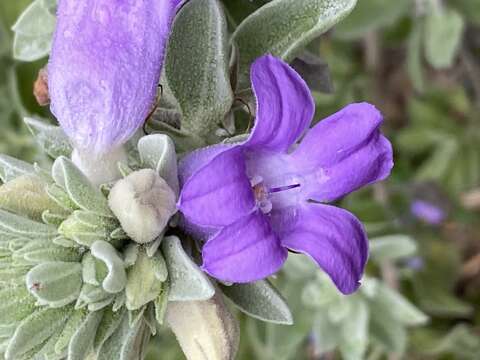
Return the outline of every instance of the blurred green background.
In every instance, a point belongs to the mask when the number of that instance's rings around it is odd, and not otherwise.
[[[359,348],[365,347],[365,353],[359,356],[370,359],[480,359],[480,0],[425,0],[361,0],[354,12],[337,27],[309,45],[308,52],[313,58],[300,58],[297,64],[314,91],[318,120],[353,101],[369,101],[382,110],[386,120],[384,131],[395,146],[395,167],[390,180],[349,196],[342,203],[364,221],[375,246],[368,273],[371,278],[363,292],[346,299],[332,292],[327,281],[294,257],[275,281],[292,307],[297,323],[291,327],[266,325],[240,314],[242,329],[240,359],[357,359]],[[36,145],[21,120],[26,115],[52,119],[47,107],[39,107],[33,95],[33,85],[39,71],[46,63],[46,57],[31,63],[13,60],[13,25],[21,12],[30,4],[30,0],[2,0],[0,8],[0,152],[31,161],[38,159]],[[181,352],[168,332],[162,332],[152,343],[151,359],[182,359]],[[267,1],[225,0],[224,4],[231,27]],[[404,296],[392,295],[388,289],[393,289]],[[434,222],[428,215],[438,214]]]

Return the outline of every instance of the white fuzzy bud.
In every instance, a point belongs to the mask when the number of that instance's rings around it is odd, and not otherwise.
[[[147,243],[152,241],[162,233],[171,217],[176,211],[176,198],[175,194],[165,181],[153,169],[143,169],[134,172],[116,183],[110,192],[108,200],[111,209],[120,222],[123,229],[129,236],[133,240],[138,243]]]

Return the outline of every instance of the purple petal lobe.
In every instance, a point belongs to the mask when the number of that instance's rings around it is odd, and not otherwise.
[[[234,147],[231,145],[218,144],[220,145],[214,145],[193,151],[180,160],[178,169],[180,184],[183,186],[193,174],[209,163],[218,155]]]
[[[361,187],[384,179],[389,175],[393,165],[393,154],[391,144],[380,132],[379,128],[382,122],[382,117],[379,111],[371,105],[366,103],[348,105],[342,110],[322,121],[310,130],[300,145],[292,155],[297,165],[298,172],[304,178],[304,190],[307,198],[319,201],[333,201]]]
[[[256,60],[252,66],[251,73],[251,82],[257,101],[257,109],[256,122],[249,139],[245,144],[247,147],[277,152],[286,152],[291,145],[300,137],[311,122],[314,112],[314,103],[309,90],[303,79],[286,63],[270,55],[266,55]]]
[[[368,255],[368,242],[366,234],[362,225],[355,216],[345,210],[332,206],[309,203],[301,207],[274,215],[273,224],[280,237],[282,245],[292,250],[307,254],[328,274],[341,292],[347,294],[354,292],[359,286],[359,282],[363,274]]]
[[[267,217],[258,211],[256,211],[232,224],[224,228],[206,243],[202,250],[203,264],[202,269],[219,280],[238,283],[250,282],[262,279],[278,271],[286,259],[288,251],[282,247],[277,236],[273,233]]]
[[[245,160],[241,148],[237,147],[221,153],[190,177],[183,187],[178,204],[178,208],[183,214],[188,222],[198,225],[213,227],[219,227],[228,225],[252,211],[255,205],[254,194],[249,180],[246,174]]]
[[[169,34],[176,7],[180,5],[179,0],[148,0],[126,1],[96,0],[61,0],[58,7],[57,25],[54,37],[49,66],[49,89],[51,97],[51,109],[75,147],[97,153],[103,153],[126,142],[141,125],[154,104],[166,42]]]

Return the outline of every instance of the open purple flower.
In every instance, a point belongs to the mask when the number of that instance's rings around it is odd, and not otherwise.
[[[212,276],[224,281],[243,283],[265,278],[279,270],[287,256],[287,249],[307,254],[328,274],[343,293],[351,293],[357,289],[368,257],[368,241],[362,224],[349,212],[323,203],[334,201],[361,187],[386,178],[393,165],[391,143],[378,131],[382,121],[382,115],[371,105],[364,103],[350,105],[319,123],[308,131],[298,146],[298,141],[309,127],[314,113],[314,105],[309,89],[297,73],[281,60],[268,55],[260,58],[252,65],[251,80],[257,100],[256,124],[247,141],[236,145],[217,145],[196,151],[184,158],[180,165],[180,175],[183,186],[178,205],[184,216],[186,230],[209,235],[202,251],[203,269]]]
[[[141,125],[154,104],[166,44],[176,9],[182,0],[81,0],[60,0],[58,8],[58,18],[49,65],[49,88],[51,99],[51,110],[77,149],[94,154],[102,154],[125,143]]]

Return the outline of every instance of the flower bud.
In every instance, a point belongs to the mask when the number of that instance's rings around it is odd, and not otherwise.
[[[176,211],[176,198],[174,192],[162,178],[153,169],[143,169],[132,173],[115,184],[109,195],[109,205],[111,209],[120,222],[125,232],[137,243],[147,243],[153,240],[160,235],[166,226],[170,218]]]
[[[166,319],[173,332],[174,332],[181,347],[185,355],[188,360],[234,360],[238,349],[239,339],[239,326],[237,320],[230,312],[226,306],[220,294],[217,292],[215,296],[208,300],[204,301],[174,301],[169,303],[167,308]]]

